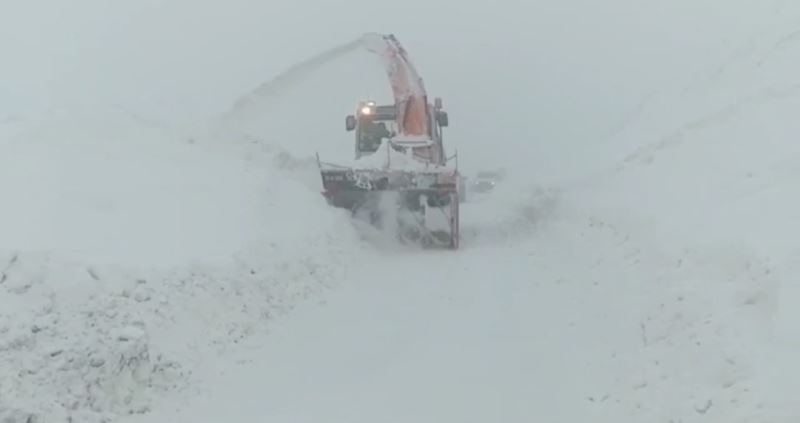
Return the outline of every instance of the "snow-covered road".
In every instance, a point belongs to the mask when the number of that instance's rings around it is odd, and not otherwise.
[[[600,256],[580,257],[567,244],[541,249],[532,242],[515,247],[475,248],[463,254],[409,254],[405,257],[364,256],[365,263],[349,273],[347,285],[320,303],[312,302],[294,311],[291,318],[275,324],[261,346],[247,355],[248,363],[240,367],[218,369],[224,373],[208,381],[207,393],[190,401],[164,406],[181,408],[178,414],[167,413],[144,421],[206,422],[259,420],[305,422],[327,421],[350,422],[522,421],[532,414],[553,421],[574,421],[617,411],[631,404],[615,388],[620,379],[633,378],[626,354],[643,348],[639,326],[641,288],[625,295],[622,286],[632,286],[635,281],[623,277],[610,288],[598,283],[616,265],[588,266],[588,261]],[[555,254],[562,258],[556,263],[574,262],[572,269],[553,265]],[[589,237],[613,237],[600,230]],[[610,301],[608,291],[623,292]],[[544,234],[550,243],[554,234]]]
[[[472,246],[459,253],[424,253],[364,254],[361,263],[348,269],[347,282],[336,291],[296,308],[290,318],[272,322],[268,336],[252,339],[237,357],[205,364],[206,381],[194,394],[177,401],[172,397],[157,405],[154,413],[129,419],[131,423],[248,421],[335,422],[443,422],[528,421],[532,416],[552,422],[597,421],[743,421],[759,415],[760,393],[752,391],[750,363],[742,361],[751,351],[720,330],[734,323],[726,313],[739,307],[728,295],[716,299],[693,290],[686,276],[705,271],[726,271],[707,266],[700,257],[671,258],[619,228],[589,216],[556,206],[528,241],[504,245]],[[731,289],[745,289],[753,277],[761,277],[764,269],[754,262],[744,274],[732,269]],[[759,326],[740,334],[757,340]],[[717,303],[704,311],[698,305]]]
[[[697,0],[659,3],[556,1],[533,6],[510,0],[488,10],[475,4],[423,3],[386,13],[382,4],[358,0],[345,5],[317,0],[280,6],[233,0],[224,5],[180,0],[157,2],[83,0],[67,7],[53,0],[50,15],[20,4],[0,16],[0,45],[8,59],[0,69],[0,420],[4,423],[62,422],[101,423],[342,422],[677,422],[794,423],[800,422],[797,305],[800,301],[799,194],[800,161],[798,64],[800,7],[791,1]],[[398,33],[425,77],[431,96],[442,96],[452,120],[444,138],[468,175],[502,166],[509,175],[489,196],[471,195],[462,208],[462,248],[457,251],[418,251],[397,246],[324,203],[314,153],[331,162],[351,159],[352,134],[343,130],[343,119],[359,99],[387,100],[387,81],[377,64],[348,50],[355,27],[407,28],[413,20],[416,29]],[[313,22],[308,12],[341,20]]]

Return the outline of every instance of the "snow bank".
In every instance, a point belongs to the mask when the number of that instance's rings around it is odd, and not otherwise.
[[[247,162],[242,152],[231,146],[201,144],[170,129],[149,126],[117,110],[68,111],[24,123],[0,141],[0,191],[4,197],[0,215],[0,375],[0,421],[109,421],[119,414],[146,412],[156,397],[202,384],[196,366],[267,330],[270,320],[290,310],[297,302],[342,281],[351,256],[358,250],[356,237],[340,215],[327,209],[321,196],[265,161]]]
[[[14,254],[5,263],[0,320],[2,372],[5,376],[0,383],[0,394],[3,404],[45,420],[72,418],[79,421],[98,421],[118,414],[146,412],[151,401],[168,391],[188,389],[190,385],[202,383],[202,374],[194,375],[198,363],[226,353],[268,329],[270,320],[283,314],[310,295],[334,285],[344,277],[342,267],[328,262],[332,254],[321,246],[291,259],[268,256],[259,261],[242,262],[238,267],[213,268],[195,267],[167,272],[140,272],[112,267],[107,268],[76,262],[60,263],[48,255]]]

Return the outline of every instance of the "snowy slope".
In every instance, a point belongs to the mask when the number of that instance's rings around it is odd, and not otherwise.
[[[325,211],[317,193],[283,177],[276,169],[253,166],[234,150],[205,147],[161,129],[150,127],[117,110],[88,110],[22,122],[15,128],[7,128],[0,149],[3,201],[0,223],[0,382],[0,417],[25,420],[30,413],[41,421],[99,421],[119,413],[146,411],[152,398],[200,379],[195,363],[214,358],[254,333],[264,332],[268,320],[289,310],[297,300],[339,283],[349,259],[358,249],[356,238],[339,215]],[[296,220],[297,210],[303,210],[309,220]],[[338,243],[349,239],[347,252]]]
[[[83,0],[43,15],[28,5],[0,15],[9,65],[0,69],[0,359],[0,420],[9,421],[238,421],[674,421],[797,422],[797,354],[797,250],[791,237],[800,214],[795,200],[797,83],[795,70],[800,11],[793,2],[701,1],[660,4],[554,2],[527,9],[512,0],[492,8],[425,3],[431,15],[415,16],[413,6],[387,15],[375,2],[295,4],[279,12],[274,5],[123,2],[113,8],[98,0]],[[397,33],[416,58],[432,92],[442,95],[453,119],[449,137],[469,170],[505,165],[511,178],[489,197],[463,206],[464,248],[458,252],[416,252],[381,243],[321,200],[313,155],[347,158],[350,140],[342,121],[358,98],[387,99],[382,71],[364,55],[349,54],[315,62],[264,90],[250,110],[210,122],[204,116],[224,112],[285,65],[352,39],[354,27],[401,25],[413,18],[418,30]],[[316,25],[306,12],[313,9],[342,19]]]

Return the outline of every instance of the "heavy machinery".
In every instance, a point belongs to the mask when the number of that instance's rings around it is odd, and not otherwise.
[[[354,132],[354,161],[350,165],[326,163],[317,158],[322,178],[323,194],[330,205],[350,210],[354,215],[366,217],[373,225],[393,230],[398,238],[430,247],[442,247],[457,249],[459,245],[459,211],[461,178],[457,164],[457,154],[447,158],[443,142],[443,128],[448,126],[448,116],[439,97],[430,103],[422,80],[411,63],[404,49],[393,35],[366,34],[363,40],[368,50],[376,54],[382,59],[392,88],[394,104],[377,104],[373,101],[359,102],[355,114],[345,117],[345,130]]]

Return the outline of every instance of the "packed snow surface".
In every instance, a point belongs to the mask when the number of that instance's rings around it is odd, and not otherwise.
[[[442,92],[452,121],[444,136],[448,148],[458,149],[463,173],[503,166],[508,176],[490,193],[471,192],[461,208],[462,242],[460,251],[425,251],[406,246],[324,203],[315,154],[334,164],[352,160],[352,134],[344,131],[344,117],[360,99],[388,99],[384,69],[354,48],[352,27],[362,27],[374,3],[362,4],[332,29],[313,26],[286,49],[287,29],[307,28],[308,4],[277,11],[236,0],[225,7],[191,3],[122,2],[112,8],[97,0],[84,0],[40,15],[36,7],[16,5],[16,14],[0,13],[1,43],[9,58],[0,79],[0,422],[217,422],[222,421],[353,422],[796,422],[800,421],[799,327],[800,271],[798,179],[800,175],[799,106],[800,6],[790,1],[676,1],[653,6],[622,2],[559,2],[527,14],[511,3],[488,11],[466,3],[449,25],[418,18],[419,32],[397,32],[433,94]],[[332,16],[345,6],[319,3],[318,14]],[[399,11],[384,23],[395,26],[415,17]],[[47,38],[55,32],[76,28],[73,36]],[[425,10],[454,12],[450,2]],[[300,63],[282,74],[277,63]]]

